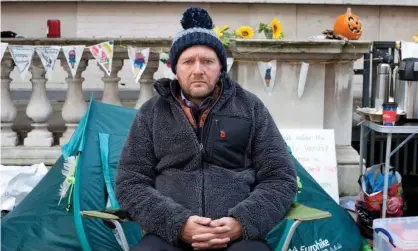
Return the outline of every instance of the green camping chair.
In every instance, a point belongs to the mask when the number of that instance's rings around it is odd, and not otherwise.
[[[281,236],[279,244],[274,247],[270,247],[275,251],[287,251],[288,247],[297,228],[301,223],[309,221],[322,219],[331,217],[331,214],[328,212],[309,207],[296,202],[296,197],[295,200],[291,206],[285,218],[286,219],[290,220],[288,225],[286,227],[286,236]],[[99,219],[103,220],[106,225],[116,231],[119,238],[119,242],[124,251],[129,251],[129,245],[120,222],[126,222],[133,221],[129,216],[126,211],[118,210],[107,209],[102,211],[81,211],[81,216],[88,218],[92,218]]]

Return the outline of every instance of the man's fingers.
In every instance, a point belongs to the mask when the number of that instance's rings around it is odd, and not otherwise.
[[[193,241],[200,242],[205,242],[210,240],[216,237],[216,235],[211,233],[205,233],[203,234],[195,235],[192,237]]]
[[[218,248],[225,247],[228,242],[230,242],[230,238],[216,238],[208,241],[202,242],[194,242],[192,245],[193,248],[198,249],[202,249],[220,247]]]
[[[219,245],[228,244],[226,243],[230,242],[230,238],[228,237],[224,238],[216,238],[209,241],[209,242],[212,246],[215,245]]]
[[[228,222],[228,218],[224,217],[216,220],[211,221],[211,226],[214,227],[222,226],[227,224]]]
[[[211,230],[212,233],[216,234],[220,234],[225,233],[231,230],[232,229],[228,226],[223,226],[219,227],[216,227]]]
[[[215,220],[213,221],[211,221],[210,226],[213,227],[219,227],[223,225],[222,222],[223,221]]]
[[[193,222],[203,225],[208,225],[210,224],[212,220],[209,218],[196,216],[193,220],[195,221]]]

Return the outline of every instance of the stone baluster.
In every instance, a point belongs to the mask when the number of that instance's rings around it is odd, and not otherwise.
[[[51,115],[53,110],[47,96],[46,85],[47,80],[45,76],[46,72],[39,57],[35,54],[32,60],[31,66],[29,68],[30,73],[31,71],[32,77],[30,80],[32,84],[32,92],[30,100],[27,107],[26,112],[27,116],[31,119],[33,123],[31,125],[33,128],[28,134],[24,141],[24,146],[48,147],[53,145],[53,136],[51,132],[47,129],[48,124],[47,122]]]
[[[13,70],[15,66],[13,59],[4,57],[1,63],[1,146],[10,146],[12,147],[17,145],[18,140],[16,132],[12,130],[12,126],[17,114],[17,109],[11,98],[10,85],[11,81],[10,74]]]
[[[135,106],[135,109],[139,109],[142,105],[143,104],[151,98],[156,95],[156,93],[154,89],[152,84],[154,80],[153,77],[154,73],[158,70],[159,60],[159,54],[157,53],[150,53],[148,64],[139,81],[140,83],[140,89],[139,96],[137,102]]]
[[[112,65],[111,73],[110,76],[104,71],[102,67],[99,66],[103,73],[104,73],[104,77],[102,77],[102,81],[104,82],[104,87],[103,96],[101,101],[104,103],[107,103],[120,106],[124,106],[123,105],[119,96],[118,82],[122,79],[119,77],[117,77],[119,71],[122,69],[123,65],[123,59],[117,59],[113,58]]]
[[[61,65],[68,74],[66,80],[68,87],[66,98],[62,110],[62,116],[64,121],[67,128],[63,135],[60,139],[60,145],[66,144],[71,137],[79,122],[82,118],[87,110],[87,104],[84,98],[82,88],[82,84],[85,79],[82,76],[82,74],[86,69],[88,65],[88,60],[82,58],[78,66],[76,74],[73,78],[70,68],[66,60],[61,60]]]

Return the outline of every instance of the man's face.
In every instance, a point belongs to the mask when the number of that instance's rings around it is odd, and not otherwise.
[[[199,45],[191,47],[183,51],[178,60],[176,67],[176,76],[183,91],[192,98],[200,99],[210,95],[219,79],[221,67],[219,60],[214,50],[208,47]]]

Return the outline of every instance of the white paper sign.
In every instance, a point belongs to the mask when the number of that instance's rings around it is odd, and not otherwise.
[[[9,43],[1,43],[0,61],[1,61],[7,48],[8,44]]]
[[[227,60],[227,72],[229,72],[234,62],[234,58],[230,57],[228,57]]]
[[[321,186],[338,204],[339,202],[338,177],[335,143],[334,130],[330,129],[281,129],[281,134],[291,149],[293,155],[307,171]]]
[[[268,95],[270,96],[272,92],[274,87],[276,74],[277,70],[277,63],[276,59],[266,63],[261,61],[257,62],[259,71],[265,87]]]
[[[9,50],[13,59],[23,81],[25,79],[26,73],[27,73],[32,60],[33,55],[35,51],[35,47],[34,46],[22,45],[9,45]]]
[[[36,46],[36,51],[40,58],[44,67],[48,79],[52,79],[52,72],[54,71],[55,63],[61,48],[61,46],[38,46],[37,48]]]
[[[130,46],[128,48],[128,53],[133,73],[135,78],[135,82],[138,82],[146,68],[149,58],[149,56],[150,48],[142,49]]]
[[[65,56],[67,60],[68,65],[71,71],[72,78],[74,78],[77,72],[78,66],[79,64],[84,51],[85,45],[76,45],[72,46],[63,46],[62,49]]]

